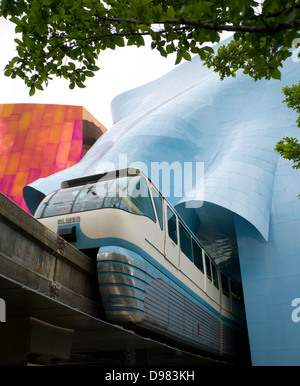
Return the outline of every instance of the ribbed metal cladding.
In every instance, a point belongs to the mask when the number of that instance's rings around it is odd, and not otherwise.
[[[219,315],[214,313],[209,307],[187,293],[184,288],[180,289],[162,273],[145,261],[140,261],[132,257],[114,253],[98,254],[97,263],[99,288],[107,318],[110,322],[124,324],[131,323],[138,324],[142,327],[162,334],[181,343],[192,346],[204,351],[219,355],[231,356],[241,351],[244,346],[243,333],[223,323]]]
[[[221,346],[221,327],[219,317],[215,317],[202,306],[177,289],[169,283],[167,278],[157,272],[152,271],[149,265],[142,263],[131,257],[112,253],[98,254],[98,278],[100,291],[107,317],[111,322],[124,323],[128,322],[137,323],[144,327],[161,333],[184,343],[193,345],[201,349],[219,354]]]
[[[247,341],[247,337],[243,331],[242,330],[234,329],[226,324],[222,323],[222,332],[221,337],[222,335],[221,348],[221,354],[225,356],[230,355],[233,353],[244,355],[245,347],[247,347],[248,342]]]
[[[131,257],[114,253],[104,253],[98,255],[97,260],[98,279],[99,287],[102,299],[107,318],[112,322],[117,323],[122,323],[131,322],[136,323],[141,321],[144,304],[144,300],[147,283],[152,280],[145,270],[145,264],[140,263]]]
[[[199,348],[207,350],[214,353],[220,353],[220,320],[212,315],[202,307],[162,279],[155,279],[149,286],[146,293],[145,300],[143,318],[143,323],[147,324],[152,323],[153,327],[158,330],[164,331],[167,335],[172,336],[185,343],[194,345]]]

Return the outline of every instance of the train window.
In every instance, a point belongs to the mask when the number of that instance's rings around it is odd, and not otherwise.
[[[230,297],[229,287],[228,278],[224,273],[221,273],[222,292],[225,296]]]
[[[235,281],[231,280],[230,281],[231,289],[231,293],[232,299],[236,302],[240,304],[243,304],[243,296],[242,287],[240,283],[236,283]]]
[[[169,236],[177,245],[177,233],[176,220],[176,216],[172,210],[167,205],[167,213],[168,231]]]
[[[206,272],[207,278],[211,281],[212,281],[211,270],[210,265],[210,261],[209,257],[205,254],[205,258]]]
[[[189,258],[189,260],[193,261],[192,251],[191,244],[191,236],[181,222],[179,220],[179,230],[180,244],[180,248],[183,253]]]
[[[237,295],[237,299],[238,303],[242,305],[243,303],[243,296],[242,285],[240,283],[236,283]]]
[[[216,288],[219,289],[219,285],[218,278],[217,269],[215,265],[215,264],[212,263],[211,265],[212,267],[212,271],[213,283]]]
[[[153,199],[155,206],[159,222],[161,230],[162,228],[163,230],[163,215],[162,200],[161,196],[157,193],[155,189],[152,188],[152,193]]]
[[[91,210],[99,209],[102,207],[104,198],[104,189],[101,189],[104,182],[100,182],[92,185],[90,184],[85,186],[80,192],[77,196],[73,205],[72,212],[88,211]]]
[[[154,221],[156,221],[152,204],[148,188],[147,183],[144,177],[138,176],[131,177],[122,177],[115,180],[113,182],[109,187],[107,194],[105,198],[103,208],[119,208],[134,214],[144,215],[150,218]]]
[[[55,193],[48,202],[48,204],[45,208],[43,215],[43,217],[48,217],[57,215],[66,214],[70,213],[73,203],[77,195],[82,188],[82,186],[78,187],[76,187],[65,189],[60,190]]]
[[[197,268],[203,273],[204,271],[203,263],[202,252],[202,248],[194,241],[196,240],[192,240],[193,250],[194,263]]]
[[[232,280],[230,279],[231,295],[232,299],[236,302],[238,301],[238,298],[236,288],[236,283]]]
[[[36,218],[41,218],[43,216],[43,212],[45,208],[48,204],[49,201],[53,195],[57,191],[53,192],[49,195],[44,198],[38,207],[34,216]]]

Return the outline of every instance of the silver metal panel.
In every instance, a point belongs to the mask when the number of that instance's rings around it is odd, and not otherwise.
[[[175,288],[169,283],[156,275],[155,279],[147,274],[149,270],[155,277],[154,271],[132,258],[115,254],[106,253],[98,256],[98,276],[100,291],[103,297],[103,302],[108,319],[115,323],[137,323],[141,326],[166,335],[178,341],[215,354],[221,354],[230,355],[237,347],[237,340],[235,336],[235,332],[223,326],[219,318],[212,315],[207,309]],[[133,308],[140,309],[140,313],[131,311]],[[140,266],[135,268],[135,263]],[[224,336],[220,337],[223,331]],[[101,273],[102,269],[106,273]],[[128,308],[122,310],[118,308]]]
[[[145,282],[135,279],[137,278],[122,275],[114,274],[110,274],[104,273],[106,274],[99,274],[98,277],[99,284],[104,284],[108,283],[113,284],[119,284],[126,285],[139,288],[141,289],[145,289]]]
[[[158,279],[153,281],[147,289],[145,299],[144,312],[143,314],[145,323],[154,323],[156,331],[160,329],[163,332],[180,340],[210,351],[218,354],[220,350],[220,321],[211,315],[201,307],[161,279]]]
[[[113,272],[131,276],[137,278],[141,280],[146,281],[146,273],[134,267],[130,267],[126,265],[122,264],[106,263],[100,263],[102,264],[98,264],[98,272]]]
[[[107,285],[101,287],[101,292],[102,296],[110,295],[115,296],[123,296],[135,298],[142,300],[144,299],[144,291],[131,287],[126,287],[111,285],[113,286]]]
[[[120,262],[127,263],[125,264],[131,265],[145,271],[146,269],[146,263],[144,262],[140,262],[133,258],[129,256],[122,254],[106,252],[104,253],[99,253],[97,256],[97,261],[102,262],[106,261],[109,262],[115,261]]]
[[[107,298],[102,298],[102,300],[104,307],[122,307],[127,308],[125,307],[131,308],[135,308],[139,310],[143,310],[143,301],[141,301],[137,299],[131,299],[123,297],[111,297]]]

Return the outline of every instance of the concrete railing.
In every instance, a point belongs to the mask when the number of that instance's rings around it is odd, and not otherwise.
[[[100,304],[100,298],[97,280],[96,262],[89,258],[39,222],[0,192],[0,274],[23,285],[61,302],[66,305],[76,308],[92,316],[99,316]]]

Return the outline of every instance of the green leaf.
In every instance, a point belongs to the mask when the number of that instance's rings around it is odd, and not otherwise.
[[[270,74],[273,79],[277,79],[280,80],[281,78],[281,73],[278,69],[274,69],[270,71]]]
[[[12,70],[9,68],[7,68],[4,74],[5,76],[10,77],[12,73]]]
[[[33,85],[30,89],[29,94],[31,96],[33,96],[35,93],[35,88]]]
[[[176,65],[180,63],[182,59],[182,54],[179,50],[177,53],[175,64]]]
[[[37,83],[35,85],[36,89],[43,91],[43,88],[41,84]]]
[[[89,77],[93,77],[96,75],[91,71],[86,71],[84,72],[85,76]]]
[[[152,19],[157,22],[158,20],[159,22],[163,15],[163,9],[161,4],[159,4],[156,6],[151,8],[152,12]]]
[[[207,53],[214,54],[214,49],[213,48],[209,46],[205,46],[204,48],[203,46],[203,50],[207,52]]]
[[[73,62],[69,62],[68,65],[68,66],[70,69],[71,70],[75,70],[76,68],[75,64]]]
[[[96,65],[92,65],[94,66],[89,67],[91,71],[93,71],[95,72],[101,69],[97,66]]]
[[[167,18],[170,19],[174,19],[175,17],[175,11],[172,5],[167,9]]]
[[[182,52],[182,56],[185,60],[190,61],[191,61],[191,55],[188,53],[190,52],[184,51]]]
[[[80,81],[76,81],[77,86],[80,88],[85,88],[86,86]]]
[[[117,46],[122,47],[126,46],[125,45],[125,43],[123,37],[119,36],[114,36],[114,42]]]
[[[13,40],[17,43],[17,44],[22,46],[23,44],[24,46],[24,42],[17,38]]]

